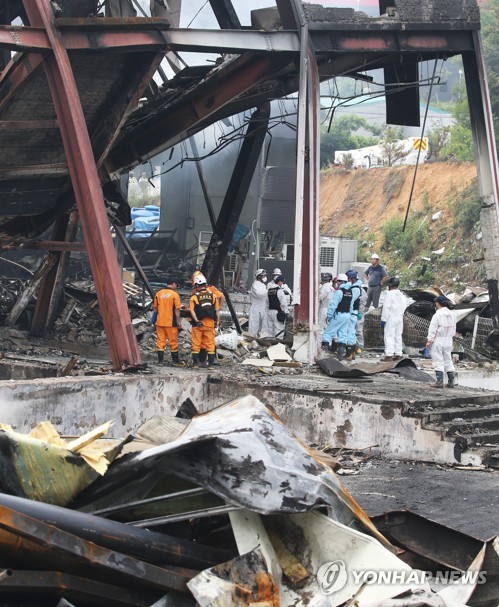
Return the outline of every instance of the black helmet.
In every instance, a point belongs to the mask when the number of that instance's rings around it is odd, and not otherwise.
[[[389,279],[388,284],[396,288],[399,286],[400,282],[399,278],[397,277],[393,277]]]
[[[322,273],[321,276],[321,281],[325,282],[330,281],[332,281],[333,277],[331,273]]]

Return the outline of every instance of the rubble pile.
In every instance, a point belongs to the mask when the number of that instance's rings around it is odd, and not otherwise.
[[[242,397],[199,416],[193,403],[185,400],[174,417],[151,417],[132,436],[114,440],[109,466],[95,471],[98,478],[61,500],[52,499],[70,481],[84,449],[100,439],[110,426],[99,427],[81,439],[64,440],[45,422],[26,438],[5,425],[0,428],[0,465],[2,469],[0,501],[0,601],[4,606],[39,605],[86,607],[96,605],[126,606],[233,607],[296,605],[377,607],[412,605],[453,607],[497,605],[499,544],[498,537],[484,543],[410,513],[388,513],[373,523],[341,484],[332,468],[355,469],[370,457],[359,452],[337,452],[334,457],[307,448],[290,433],[276,415],[253,396]],[[23,472],[25,481],[22,488],[15,481]],[[36,494],[28,492],[30,484],[36,485]],[[453,549],[449,552],[443,547],[448,540]],[[443,578],[457,582],[442,585]],[[430,541],[438,533],[439,543]]]

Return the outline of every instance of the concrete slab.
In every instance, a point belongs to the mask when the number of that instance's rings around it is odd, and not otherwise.
[[[499,393],[473,389],[438,390],[388,374],[371,377],[369,385],[360,380],[336,380],[312,369],[298,375],[289,375],[295,369],[286,369],[274,375],[265,375],[256,369],[233,364],[215,372],[187,369],[156,368],[153,373],[130,375],[113,374],[102,376],[43,379],[36,381],[0,382],[0,420],[26,432],[39,420],[50,419],[61,434],[80,434],[108,420],[114,420],[113,435],[118,436],[134,431],[142,423],[155,415],[172,414],[186,398],[190,398],[202,412],[240,396],[251,393],[275,409],[283,420],[300,439],[309,444],[361,449],[370,448],[398,459],[479,465],[483,463],[492,449],[487,442],[467,444],[465,438],[446,435],[454,417],[470,420],[470,410],[490,405],[486,416],[497,416],[499,412]],[[434,414],[440,410],[447,411],[440,421]]]

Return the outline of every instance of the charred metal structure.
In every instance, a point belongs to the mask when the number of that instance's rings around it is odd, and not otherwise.
[[[128,223],[128,208],[116,184],[120,172],[148,159],[220,119],[251,108],[257,108],[248,130],[250,142],[242,149],[219,218],[213,218],[216,227],[204,269],[215,283],[247,187],[241,177],[255,165],[254,157],[264,138],[258,135],[258,119],[264,130],[268,102],[298,91],[296,207],[295,262],[295,326],[309,333],[308,352],[310,362],[316,355],[318,248],[319,82],[339,75],[368,80],[367,71],[382,68],[385,74],[388,124],[419,125],[419,62],[462,55],[474,135],[482,203],[482,231],[494,323],[499,326],[498,278],[499,272],[498,172],[488,92],[479,34],[480,20],[476,0],[379,0],[379,18],[344,8],[326,8],[293,0],[276,0],[276,8],[253,11],[251,28],[242,28],[230,0],[209,0],[221,30],[179,29],[177,20],[167,14],[149,18],[125,16],[129,1],[109,2],[105,16],[96,16],[97,0],[0,0],[0,45],[3,50],[0,83],[0,248],[41,248],[56,255],[56,262],[42,281],[32,330],[42,332],[58,297],[65,259],[74,246],[74,207],[78,210],[114,368],[140,365],[140,355],[127,307],[108,222],[119,226]],[[183,68],[159,89],[152,79],[164,56],[184,51],[218,53],[220,58],[214,65]],[[53,225],[52,241],[40,241],[40,235]],[[170,3],[179,10],[180,1]]]

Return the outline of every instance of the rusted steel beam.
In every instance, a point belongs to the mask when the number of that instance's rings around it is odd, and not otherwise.
[[[182,140],[198,130],[197,125],[228,103],[252,87],[267,74],[271,66],[270,57],[253,57],[243,54],[234,61],[230,67],[206,82],[199,85],[162,116],[157,112],[155,120],[142,125],[140,132],[124,135],[110,152],[105,162],[106,169],[111,173],[121,168],[135,164],[138,158],[149,157]]]
[[[141,361],[140,352],[128,309],[111,236],[101,188],[83,112],[70,62],[58,31],[55,26],[53,13],[49,0],[22,0],[31,25],[45,28],[54,53],[45,60],[45,69],[58,119],[77,204],[102,318],[107,335],[113,369],[139,365]]]
[[[123,588],[119,586],[57,571],[50,571],[16,570],[8,569],[6,574],[2,577],[0,585],[0,596],[7,595],[11,601],[13,596],[24,598],[23,602],[29,600],[38,602],[44,597],[63,597],[70,600],[103,607],[126,607],[130,606],[145,607],[152,605],[153,601],[159,597],[159,593],[139,591]]]
[[[153,564],[160,565],[168,564],[203,569],[232,558],[233,552],[174,537],[167,534],[139,529],[134,526],[90,514],[6,494],[0,494],[0,506],[4,506],[33,519],[47,524],[84,540],[90,541],[106,549],[148,561]]]
[[[2,25],[0,28],[0,47],[14,51],[49,51],[51,48],[45,31],[41,28],[32,28],[17,26],[8,26]]]
[[[198,573],[189,569],[174,567],[160,567],[118,552],[104,548],[70,533],[61,530],[51,525],[25,515],[5,506],[0,506],[0,545],[2,545],[0,561],[4,567],[6,563],[13,563],[13,567],[20,566],[36,567],[41,565],[49,568],[97,579],[107,576],[121,586],[131,587],[136,590],[143,589],[165,591],[172,590],[187,592],[186,583]]]
[[[309,32],[317,53],[331,53],[336,54],[362,52],[394,52],[398,53],[415,52],[425,52],[430,53],[441,52],[449,55],[473,49],[472,32],[468,31],[451,31],[429,32],[400,31],[396,30],[380,31],[352,31],[316,30]]]

